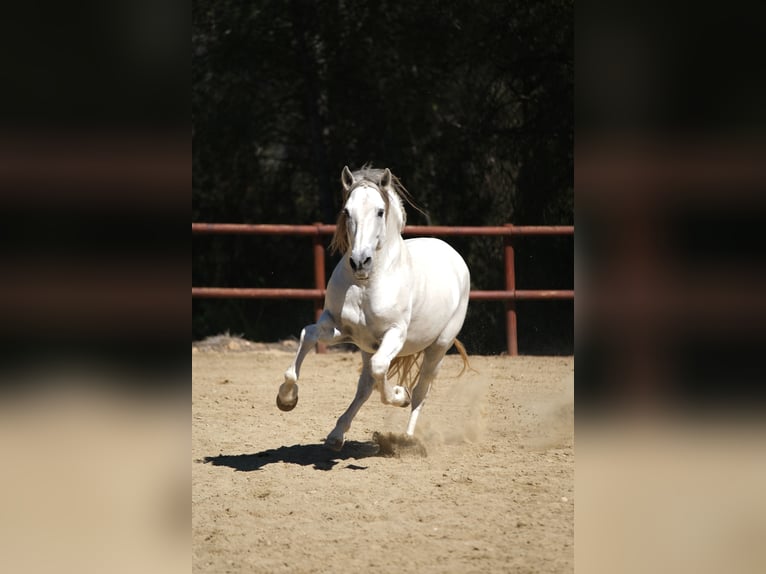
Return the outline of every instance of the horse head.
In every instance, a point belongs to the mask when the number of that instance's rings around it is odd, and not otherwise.
[[[344,192],[344,207],[339,217],[332,248],[348,254],[349,264],[356,278],[361,280],[368,279],[373,268],[377,254],[381,251],[390,235],[401,231],[401,224],[395,229],[390,229],[389,216],[393,202],[400,202],[392,187],[393,177],[389,169],[374,172],[375,177],[370,176],[367,172],[357,172],[356,177],[347,166],[342,170],[341,181]]]

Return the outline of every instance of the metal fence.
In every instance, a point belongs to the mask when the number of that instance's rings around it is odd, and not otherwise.
[[[404,236],[497,236],[503,238],[504,246],[505,290],[471,290],[470,300],[505,301],[507,348],[508,355],[518,355],[517,323],[516,302],[524,300],[574,300],[574,290],[516,290],[514,238],[521,236],[573,236],[574,226],[516,226],[508,224],[494,227],[476,226],[453,227],[449,226],[406,226],[403,231]],[[325,265],[325,246],[321,237],[334,234],[335,225],[317,223],[309,225],[247,224],[204,223],[192,223],[192,234],[266,235],[308,236],[312,238],[314,261],[314,288],[252,288],[192,287],[192,297],[201,298],[309,299],[314,301],[315,321],[321,314],[326,288]],[[324,350],[320,345],[319,352]]]

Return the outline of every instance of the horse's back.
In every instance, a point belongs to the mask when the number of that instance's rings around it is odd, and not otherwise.
[[[405,241],[411,258],[414,279],[413,306],[412,319],[410,325],[410,336],[424,342],[438,338],[443,338],[446,345],[450,343],[462,326],[465,316],[470,288],[470,273],[464,260],[448,243],[435,238],[413,238]]]
[[[458,252],[448,244],[442,240],[430,237],[407,239],[405,243],[410,254],[415,272],[427,275],[431,279],[441,279],[448,282],[458,284],[462,290],[469,288],[470,276],[468,268],[465,262]]]

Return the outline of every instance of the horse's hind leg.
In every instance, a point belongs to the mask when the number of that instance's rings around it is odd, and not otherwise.
[[[309,325],[302,330],[299,347],[293,362],[284,375],[284,383],[280,385],[276,401],[279,409],[285,411],[290,411],[296,406],[298,399],[298,388],[297,383],[302,363],[306,356],[316,345],[319,341],[327,343],[339,342],[342,338],[340,331],[335,326],[334,321],[329,313],[325,310],[316,324]]]
[[[433,345],[425,350],[419,376],[418,381],[412,392],[411,412],[406,432],[407,436],[413,436],[418,418],[433,381],[438,373],[444,356],[448,348]]]
[[[374,382],[372,375],[370,363],[371,355],[368,353],[362,352],[363,365],[362,370],[358,383],[356,394],[352,402],[345,412],[340,416],[334,429],[326,438],[325,445],[334,450],[340,450],[344,442],[345,433],[349,430],[351,423],[361,407],[369,398],[373,390]]]

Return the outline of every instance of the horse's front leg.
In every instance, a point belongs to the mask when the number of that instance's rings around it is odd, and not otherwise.
[[[410,394],[404,386],[392,385],[387,376],[391,361],[397,356],[402,349],[406,340],[406,330],[399,327],[393,327],[384,334],[379,347],[371,359],[371,370],[375,385],[381,391],[381,399],[383,403],[398,406],[405,407],[410,404]]]
[[[316,346],[317,342],[322,342],[330,344],[343,340],[341,333],[337,328],[332,316],[325,310],[316,324],[309,325],[302,330],[299,347],[293,362],[284,375],[284,383],[280,385],[276,401],[278,408],[284,411],[290,411],[296,406],[298,399],[298,387],[297,383],[302,363],[308,353]]]

